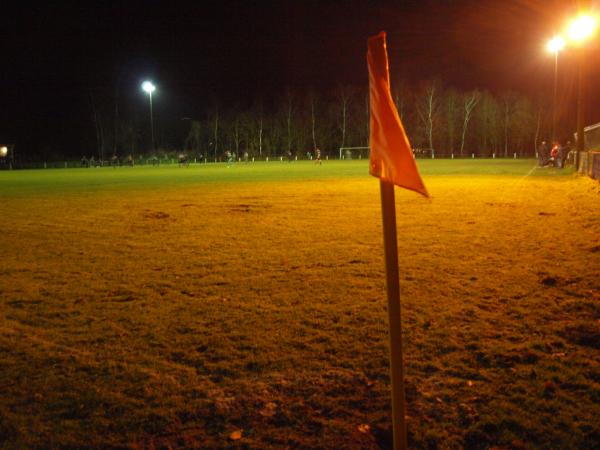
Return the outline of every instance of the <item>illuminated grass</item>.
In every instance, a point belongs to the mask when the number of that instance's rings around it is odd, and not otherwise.
[[[337,178],[365,178],[368,169],[366,160],[342,161],[327,161],[321,166],[316,166],[313,162],[299,161],[290,163],[278,161],[232,164],[229,168],[225,163],[213,164],[193,164],[186,168],[170,165],[157,167],[145,166],[109,168],[28,170],[24,171],[8,171],[0,172],[0,197],[10,195],[17,196],[42,194],[55,191],[76,190],[87,192],[95,192],[103,190],[144,189],[167,188],[175,186],[188,186],[193,184],[294,180],[313,180]],[[419,166],[423,175],[450,175],[455,174],[472,176],[487,175],[524,175],[562,176],[572,174],[572,170],[562,170],[547,168],[532,170],[535,166],[535,161],[526,159],[511,159],[441,160],[419,159]]]
[[[273,447],[378,448],[389,444],[389,386],[387,360],[387,323],[378,183],[366,174],[366,162],[325,163],[324,165],[275,163],[230,167],[82,169],[0,173],[0,210],[2,215],[0,286],[0,444],[8,448],[94,446],[168,447]],[[594,448],[599,443],[600,349],[598,277],[600,262],[598,183],[569,173],[533,168],[534,161],[418,161],[433,201],[402,190],[397,192],[410,440],[415,448],[505,447]],[[231,432],[242,429],[242,440],[230,441]]]

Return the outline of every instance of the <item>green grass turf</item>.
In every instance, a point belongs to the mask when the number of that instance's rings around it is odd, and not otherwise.
[[[91,192],[103,190],[125,191],[129,189],[160,189],[192,184],[267,181],[321,180],[331,178],[358,178],[368,176],[368,163],[365,159],[352,161],[326,161],[319,167],[312,162],[300,161],[291,163],[279,161],[231,164],[229,168],[225,163],[192,164],[188,167],[180,167],[176,165],[123,167],[115,168],[91,168],[0,171],[0,196],[48,194],[61,191],[80,191]],[[561,170],[549,168],[536,168],[535,159],[509,159],[441,160],[419,159],[418,164],[423,177],[434,175],[456,175],[477,176],[481,175],[544,176],[562,176],[572,174],[572,169]]]

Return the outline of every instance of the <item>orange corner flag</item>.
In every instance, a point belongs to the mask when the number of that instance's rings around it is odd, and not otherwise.
[[[390,93],[388,62],[386,46],[386,35],[384,31],[368,39],[368,52],[367,56],[369,73],[370,99],[370,174],[382,180],[419,193],[429,198],[427,190],[421,178],[407,137]]]

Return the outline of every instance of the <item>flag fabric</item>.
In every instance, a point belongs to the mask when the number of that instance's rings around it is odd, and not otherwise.
[[[420,176],[410,144],[391,96],[390,89],[388,61],[386,43],[386,35],[384,31],[368,39],[368,51],[367,56],[369,75],[370,103],[370,174],[392,184],[415,191],[429,198],[428,192]]]

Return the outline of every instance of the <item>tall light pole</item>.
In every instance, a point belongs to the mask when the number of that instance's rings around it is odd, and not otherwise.
[[[556,132],[557,110],[557,90],[558,68],[558,53],[563,49],[565,45],[565,41],[562,37],[557,35],[547,42],[547,49],[549,52],[554,54],[555,61],[554,70],[554,81],[553,104],[552,129],[552,142],[556,141]]]
[[[152,151],[156,150],[155,149],[154,146],[154,138],[153,119],[152,98],[152,94],[155,90],[156,88],[154,84],[153,86],[153,83],[149,81],[144,81],[142,84],[142,88],[145,92],[149,94],[150,114],[151,131],[151,135]]]
[[[591,37],[595,31],[597,22],[595,17],[590,15],[582,14],[570,23],[568,30],[568,39],[578,46],[578,66],[579,73],[577,107],[577,160],[579,156],[579,152],[584,152],[584,137],[585,109],[584,104],[586,92],[585,79],[585,75],[586,69],[583,43]]]

